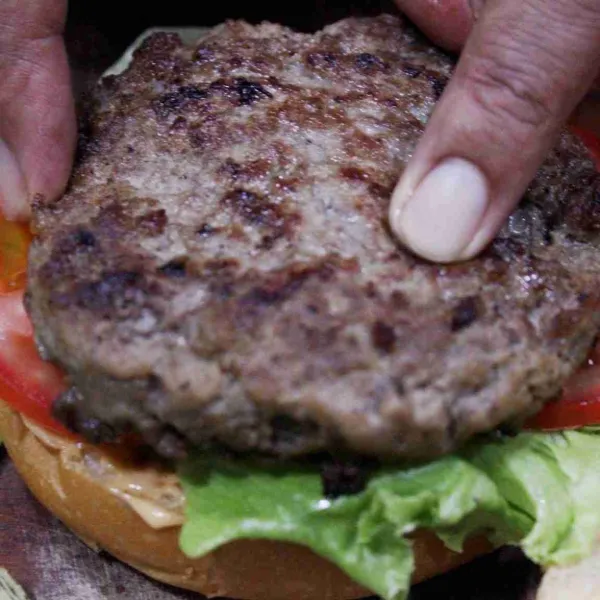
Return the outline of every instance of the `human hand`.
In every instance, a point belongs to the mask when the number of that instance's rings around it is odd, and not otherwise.
[[[7,218],[14,220],[26,219],[29,215],[31,201],[37,194],[51,200],[62,192],[69,176],[75,142],[76,127],[68,61],[62,39],[62,33],[67,7],[67,0],[1,0],[0,5],[0,208]]]
[[[492,240],[522,196],[560,131],[593,84],[600,70],[600,0],[395,0],[400,8],[435,41],[450,50],[463,49],[456,71],[435,110],[423,136],[394,193],[390,207],[390,223],[393,230],[405,245],[425,258],[441,262],[453,262],[474,257]]]

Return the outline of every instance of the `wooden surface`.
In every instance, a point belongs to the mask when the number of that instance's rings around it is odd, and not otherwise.
[[[30,596],[30,600],[199,600],[199,596],[153,582],[103,553],[97,553],[89,548],[64,527],[33,498],[17,475],[5,452],[0,450],[0,567],[5,567]],[[411,600],[532,600],[538,573],[518,552],[508,550],[480,560],[456,572],[417,587],[411,596]]]

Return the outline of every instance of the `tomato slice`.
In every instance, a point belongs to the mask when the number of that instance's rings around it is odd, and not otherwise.
[[[62,371],[40,358],[32,336],[31,325],[23,307],[23,291],[16,291],[8,294],[0,295],[0,398],[29,418],[50,430],[68,436],[72,435],[51,417],[50,411],[53,400],[66,388]]]
[[[578,372],[565,386],[561,397],[556,401],[546,404],[541,411],[532,417],[525,425],[525,429],[544,430],[556,430],[574,428],[583,426],[600,424],[600,366],[594,365]]]
[[[27,262],[27,251],[31,236],[27,228],[7,221],[0,217],[0,399],[4,400],[21,413],[48,429],[66,436],[72,435],[51,416],[50,411],[53,400],[65,389],[64,377],[60,370],[40,358],[33,339],[32,327],[23,305],[23,292]]]

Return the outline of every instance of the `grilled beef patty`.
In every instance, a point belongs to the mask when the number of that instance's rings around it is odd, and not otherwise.
[[[600,327],[600,177],[583,145],[565,131],[502,233],[481,257],[461,265],[441,266],[422,261],[401,248],[390,233],[386,216],[391,192],[453,70],[453,60],[430,45],[397,16],[343,20],[311,36],[270,24],[226,23],[193,46],[185,46],[175,34],[155,34],[143,44],[126,73],[100,82],[81,132],[80,152],[68,192],[55,203],[38,198],[33,210],[36,239],[31,249],[27,303],[42,353],[66,369],[72,388],[56,402],[56,412],[69,426],[94,440],[107,440],[121,431],[137,430],[163,455],[177,455],[183,442],[292,456],[324,451],[348,451],[385,458],[425,458],[449,452],[474,435],[531,412],[556,395],[565,379],[581,364]]]

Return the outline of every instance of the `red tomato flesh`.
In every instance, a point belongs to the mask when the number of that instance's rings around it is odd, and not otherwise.
[[[73,436],[51,416],[51,406],[56,396],[66,388],[64,378],[60,370],[39,357],[32,335],[32,328],[23,306],[23,297],[27,260],[27,251],[31,236],[27,227],[7,222],[0,216],[0,398],[34,421],[52,431],[68,436]],[[596,365],[582,370],[566,385],[561,400],[547,404],[526,426],[531,429],[560,429],[600,423],[600,346],[597,350]],[[576,131],[590,148],[600,167],[600,139],[589,133]]]
[[[541,411],[532,417],[525,425],[525,429],[550,430],[555,430],[575,428],[585,425],[600,424],[600,366],[595,365],[578,372],[565,386],[561,398],[544,406]]]
[[[0,398],[12,406],[28,418],[53,431],[66,435],[67,431],[50,415],[51,402],[65,389],[64,377],[61,371],[52,365],[41,360],[30,332],[22,333],[31,327],[27,318],[21,319],[22,292],[14,292],[10,295],[0,297],[0,314],[3,320],[0,333]],[[9,324],[6,319],[9,314],[17,315],[13,322]]]
[[[55,420],[50,415],[51,405],[56,396],[65,389],[64,377],[60,370],[40,358],[34,343],[32,327],[23,305],[23,289],[25,281],[27,250],[31,236],[24,226],[7,222],[0,217],[0,399],[5,401],[25,416],[52,431],[68,436],[72,435]]]

